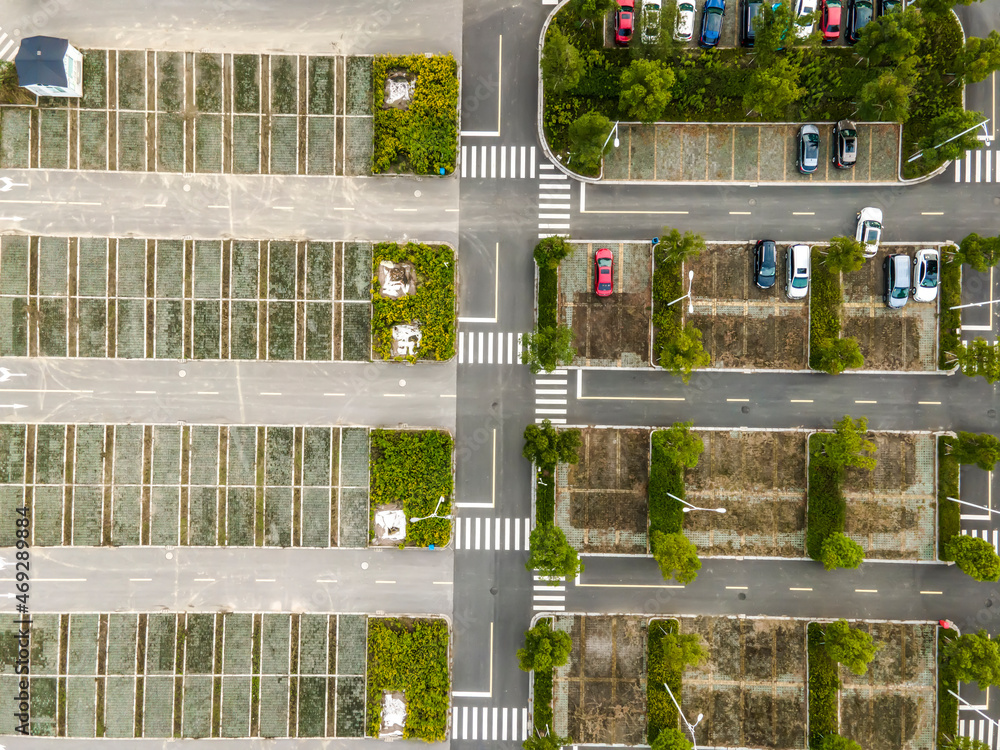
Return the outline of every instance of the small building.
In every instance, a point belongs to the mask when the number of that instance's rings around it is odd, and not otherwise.
[[[82,81],[83,55],[65,39],[43,36],[35,36],[23,39],[15,59],[19,85],[40,96],[82,97]]]

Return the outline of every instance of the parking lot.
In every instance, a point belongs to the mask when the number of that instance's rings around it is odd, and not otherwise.
[[[650,365],[651,312],[651,246],[647,243],[592,243],[574,242],[572,253],[561,262],[559,272],[558,309],[559,324],[569,326],[573,332],[573,345],[577,351],[573,366],[599,366],[640,367]],[[601,248],[608,248],[614,253],[614,289],[610,297],[598,297],[594,292],[594,253]]]
[[[254,613],[211,614],[137,613],[50,614],[32,613],[30,734],[38,736],[131,738],[360,737],[364,735],[367,619],[365,615]],[[18,677],[13,674],[13,659],[0,661],[0,695],[8,705],[15,705]],[[0,646],[4,653],[16,653],[18,625],[0,624]]]
[[[0,356],[312,360],[368,360],[371,354],[371,243],[49,237],[6,235],[0,238]]]
[[[938,340],[937,327],[938,301],[930,303],[918,303],[910,299],[902,309],[888,309],[883,302],[883,261],[888,254],[903,253],[913,257],[920,246],[883,244],[876,256],[866,261],[859,271],[843,274],[844,303],[842,309],[842,335],[856,338],[864,358],[864,369],[894,371],[936,371],[938,366]]]
[[[683,274],[686,291],[688,270],[694,270],[692,294],[694,313],[689,315],[685,306],[683,315],[701,331],[704,350],[710,354],[713,367],[786,369],[799,370],[808,368],[808,300],[788,300],[784,293],[785,263],[785,244],[778,244],[776,283],[770,290],[760,290],[753,281],[753,243],[712,243],[697,258],[687,261]]]
[[[42,96],[36,106],[5,106],[0,109],[0,168],[24,168],[256,174],[366,175],[371,173],[372,143],[372,57],[284,55],[241,55],[186,52],[84,49],[83,96],[80,100]]]
[[[368,545],[369,441],[367,429],[330,427],[8,424],[0,426],[0,513],[13,519],[16,507],[27,504],[33,517],[31,544],[37,546],[292,546],[315,547],[364,547]],[[0,529],[0,546],[14,546],[14,527]]]
[[[796,166],[799,124],[786,123],[741,124],[737,123],[668,123],[652,124],[619,124],[620,147],[607,152],[604,158],[604,180],[617,181],[710,182],[851,183],[876,182],[897,182],[900,125],[892,123],[858,123],[859,145],[858,163],[853,169],[839,170],[830,164],[832,123],[817,123],[821,134],[818,170],[810,175],[801,175]]]

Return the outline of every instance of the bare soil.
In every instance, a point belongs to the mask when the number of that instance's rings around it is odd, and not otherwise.
[[[874,472],[852,467],[845,471],[844,492],[903,493],[914,485],[916,478],[916,448],[917,436],[912,434],[868,433],[867,438],[876,443],[877,450],[875,455],[877,462]]]
[[[644,361],[649,362],[650,350],[649,321],[650,317],[648,293],[615,293],[608,297],[597,297],[594,293],[577,293],[573,297],[573,345],[577,348],[577,358],[591,359],[618,360],[623,352],[633,352]]]

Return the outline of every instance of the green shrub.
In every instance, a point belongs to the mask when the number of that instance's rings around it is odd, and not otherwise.
[[[938,747],[945,747],[958,733],[959,702],[950,692],[958,693],[958,679],[953,668],[944,657],[946,645],[952,638],[953,631],[939,627],[937,631],[938,635],[938,692],[937,743]]]
[[[810,623],[808,627],[808,710],[809,746],[815,750],[819,745],[825,735],[835,733],[839,730],[838,709],[838,692],[840,685],[837,665],[827,654],[824,645],[824,637],[823,626],[817,623]]]
[[[817,434],[810,436],[808,482],[806,544],[807,553],[812,559],[820,561],[823,544],[830,535],[837,532],[843,532],[846,518],[846,503],[842,491],[843,468],[820,452],[826,435]]]
[[[683,505],[669,496],[668,492],[681,499],[685,498],[684,466],[673,459],[675,453],[668,444],[668,434],[664,431],[655,431],[652,435],[651,457],[648,490],[649,534],[659,531],[665,534],[682,532],[684,518]]]
[[[679,628],[677,620],[656,620],[650,624],[647,637],[648,658],[647,663],[647,742],[651,745],[662,730],[678,727],[679,717],[675,706],[663,685],[666,683],[675,696],[681,695],[683,671],[674,665],[667,664],[664,658],[663,637],[678,633]]]
[[[370,433],[370,506],[373,520],[376,506],[401,501],[407,521],[406,542],[410,546],[447,545],[451,532],[451,520],[447,518],[430,518],[410,524],[408,518],[423,517],[435,513],[441,517],[451,514],[453,485],[452,461],[453,439],[448,433],[441,431],[408,431],[375,429]],[[443,495],[444,501],[437,505]]]
[[[388,690],[405,692],[407,707],[406,724],[403,731],[404,739],[416,738],[431,742],[445,741],[450,699],[449,632],[447,623],[442,620],[369,618],[367,646],[367,735],[376,738],[381,724],[382,692]]]
[[[552,710],[553,688],[554,668],[533,672],[533,728],[541,733],[547,727],[551,729],[553,721]]]
[[[959,330],[961,326],[961,311],[949,309],[961,303],[961,260],[947,255],[947,246],[941,249],[940,273],[939,364],[939,369],[950,369],[955,366],[954,353],[959,347],[961,340]]]
[[[557,324],[557,286],[558,272],[557,268],[541,267],[538,270],[538,328],[554,328]]]
[[[373,250],[372,318],[371,322],[373,349],[376,356],[386,359],[391,358],[392,326],[419,320],[422,338],[415,356],[406,358],[443,361],[455,357],[456,321],[455,272],[457,264],[454,251],[446,245],[378,243]],[[385,298],[380,295],[377,273],[379,263],[384,260],[399,263],[405,261],[412,263],[417,277],[417,287],[414,294],[398,298]]]
[[[536,478],[535,514],[536,526],[545,525],[552,525],[554,521],[554,502],[555,494],[554,490],[555,464],[537,467]]]
[[[372,171],[376,174],[390,170],[423,174],[438,174],[442,167],[447,174],[454,171],[457,151],[458,95],[457,61],[449,54],[426,57],[422,55],[378,56],[374,58],[372,83],[374,104],[373,160]],[[384,86],[388,73],[394,69],[402,69],[415,79],[415,86],[408,109],[383,109]]]
[[[960,535],[960,505],[946,498],[951,497],[958,497],[960,467],[958,461],[948,452],[952,439],[948,436],[939,436],[937,442],[938,466],[938,528],[939,544],[938,551],[939,559],[945,561],[950,560],[951,556],[947,551],[947,545],[956,536]]]
[[[810,321],[810,368],[832,373],[841,372],[845,366],[859,365],[848,338],[841,340],[841,313],[843,297],[839,272],[831,271],[824,262],[824,255],[817,247],[812,250],[812,274],[809,309]]]

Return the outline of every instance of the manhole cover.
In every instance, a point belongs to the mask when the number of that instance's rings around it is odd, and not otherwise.
[[[985,605],[988,609],[989,608],[993,606],[993,602],[992,599],[988,599],[985,601]]]
[[[495,595],[494,596],[498,593],[498,588],[496,587],[491,587],[490,590],[491,595]]]
[[[741,410],[743,414],[748,414],[750,410],[749,406],[745,405],[741,407]]]
[[[749,198],[748,204],[751,206],[755,206],[757,202],[756,199],[752,198],[750,200]]]
[[[742,601],[746,600],[747,596],[745,592],[740,592],[738,595],[738,599]]]
[[[996,417],[997,413],[995,409],[991,409],[987,411],[987,416],[992,419]]]

